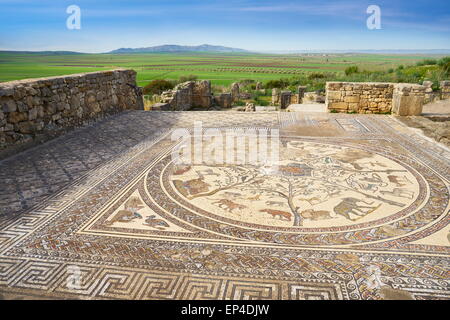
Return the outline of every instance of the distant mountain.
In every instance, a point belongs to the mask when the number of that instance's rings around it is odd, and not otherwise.
[[[209,45],[204,43],[203,45],[195,46],[168,45],[155,46],[151,47],[139,48],[122,48],[108,52],[113,54],[124,53],[141,53],[164,52],[217,52],[222,53],[249,52],[243,49],[220,46]]]

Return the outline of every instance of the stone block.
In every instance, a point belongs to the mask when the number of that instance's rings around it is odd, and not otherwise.
[[[328,105],[328,109],[331,110],[347,110],[348,108],[348,103],[344,102],[337,102],[335,103],[331,103]]]
[[[358,103],[360,101],[360,97],[358,96],[347,96],[344,98],[344,102],[353,103]]]
[[[17,110],[17,105],[15,101],[11,99],[9,99],[3,102],[2,103],[2,108],[4,112],[13,112]]]
[[[16,123],[23,121],[28,120],[28,114],[24,112],[11,112],[10,114],[9,112],[8,122],[13,123],[13,124]]]
[[[327,91],[326,96],[328,100],[340,100],[342,97],[341,91]]]

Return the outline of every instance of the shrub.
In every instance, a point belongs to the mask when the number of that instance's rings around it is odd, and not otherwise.
[[[358,73],[359,71],[358,67],[356,66],[350,66],[345,69],[345,74],[348,76],[352,74]]]
[[[450,62],[450,56],[446,56],[448,57],[441,58],[438,62],[437,64],[442,67],[443,66],[448,63]]]
[[[440,59],[437,64],[438,64],[445,76],[446,76],[450,75],[450,57],[445,57],[441,59]]]
[[[265,85],[265,87],[269,89],[278,88],[285,88],[289,85],[289,81],[282,79],[278,80],[269,80]]]
[[[150,94],[160,94],[164,91],[173,89],[174,87],[173,83],[169,81],[161,79],[155,79],[157,80],[153,80],[143,88],[143,93],[147,95]]]
[[[312,80],[315,79],[322,79],[326,77],[323,73],[320,73],[314,72],[308,75],[308,79]]]
[[[257,82],[253,79],[245,79],[238,82],[243,86],[246,86]]]
[[[436,65],[438,63],[437,60],[433,59],[426,59],[422,61],[416,63],[417,66],[434,65]]]

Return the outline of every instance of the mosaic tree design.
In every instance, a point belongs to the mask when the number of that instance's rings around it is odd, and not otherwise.
[[[320,148],[313,151],[303,148],[298,149],[285,149],[282,155],[284,159],[275,167],[261,167],[245,165],[194,166],[185,168],[184,171],[195,172],[198,178],[184,181],[175,179],[176,186],[183,191],[187,199],[192,200],[199,198],[210,199],[216,205],[230,213],[247,207],[239,203],[239,193],[243,197],[257,201],[262,197],[273,199],[265,202],[280,205],[284,202],[289,211],[284,211],[271,208],[259,210],[280,219],[290,220],[293,216],[293,226],[302,226],[304,218],[315,219],[324,218],[331,213],[324,211],[306,210],[301,204],[306,202],[315,206],[330,200],[339,198],[340,202],[333,208],[334,214],[343,216],[349,220],[355,221],[376,210],[384,203],[394,206],[401,207],[406,206],[403,200],[412,198],[413,193],[396,187],[399,183],[398,179],[410,180],[400,174],[408,172],[403,169],[386,168],[384,163],[371,161],[372,154],[362,150],[343,148],[328,149],[321,152]],[[400,200],[394,201],[385,197],[385,193],[390,193]],[[222,195],[232,195],[236,196],[232,199],[226,197],[211,199],[212,196]]]

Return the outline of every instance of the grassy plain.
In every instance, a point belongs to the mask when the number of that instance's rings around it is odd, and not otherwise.
[[[119,67],[130,68],[137,71],[138,84],[142,86],[155,79],[177,80],[180,76],[195,75],[200,79],[211,80],[214,85],[228,85],[235,81],[250,79],[263,82],[274,79],[291,78],[297,75],[306,75],[316,72],[324,72],[342,75],[345,69],[350,66],[358,66],[359,70],[376,71],[386,71],[392,68],[396,68],[400,65],[410,65],[427,58],[439,58],[435,56],[413,55],[350,54],[326,54],[304,55],[296,54],[286,55],[241,53],[237,54],[205,53],[159,53],[137,54],[58,54],[16,53],[0,52],[0,82],[30,78],[34,78],[113,69]]]

